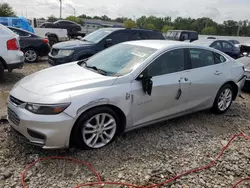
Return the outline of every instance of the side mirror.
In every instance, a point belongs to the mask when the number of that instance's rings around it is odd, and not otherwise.
[[[141,80],[143,89],[143,91],[149,95],[151,95],[152,92],[153,82],[151,79],[152,79],[152,76],[146,75],[141,74],[138,78],[137,80]]]
[[[105,46],[107,47],[112,45],[112,39],[106,39],[105,42]]]

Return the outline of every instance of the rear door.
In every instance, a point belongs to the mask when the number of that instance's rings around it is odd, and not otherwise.
[[[184,77],[188,79],[190,86],[190,94],[188,100],[189,100],[188,107],[190,111],[194,111],[209,106],[213,101],[219,89],[224,82],[225,74],[227,74],[224,69],[224,62],[227,60],[222,56],[209,50],[203,49],[193,48],[189,48],[185,50],[187,50],[190,56],[189,60],[190,64],[190,70],[185,72]]]

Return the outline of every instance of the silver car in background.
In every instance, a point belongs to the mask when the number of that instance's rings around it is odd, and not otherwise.
[[[28,76],[17,83],[11,91],[8,100],[8,118],[13,127],[30,142],[41,146],[46,149],[65,148],[72,144],[85,149],[91,149],[100,148],[108,144],[119,134],[128,131],[164,120],[206,109],[211,109],[215,113],[223,113],[227,111],[232,103],[236,98],[245,82],[244,69],[243,65],[218,50],[189,43],[170,41],[161,41],[135,41],[122,43],[109,48],[85,60],[46,69]]]

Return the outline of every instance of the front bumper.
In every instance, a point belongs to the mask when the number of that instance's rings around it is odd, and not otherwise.
[[[69,148],[70,133],[74,123],[73,118],[68,115],[64,113],[61,113],[57,115],[37,115],[32,113],[28,111],[24,108],[26,103],[24,103],[18,106],[13,103],[8,99],[8,119],[12,127],[27,139],[32,144],[40,146],[44,149],[54,149]]]
[[[48,58],[48,63],[52,66],[54,66],[63,64],[75,61],[73,59],[73,58],[72,54],[71,56],[67,56],[60,58],[56,58],[51,55],[51,53],[49,53]]]

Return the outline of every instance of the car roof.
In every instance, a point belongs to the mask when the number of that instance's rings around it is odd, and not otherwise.
[[[125,42],[125,44],[135,45],[140,46],[151,48],[158,49],[158,50],[163,49],[168,49],[178,47],[187,47],[200,48],[201,46],[202,45],[198,45],[191,43],[182,42],[178,41],[164,40],[140,40],[138,41],[133,41]]]

